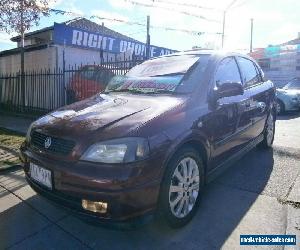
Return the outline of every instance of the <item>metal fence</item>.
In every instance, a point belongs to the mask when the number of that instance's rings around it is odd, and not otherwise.
[[[22,84],[20,72],[12,74],[6,74],[0,75],[0,110],[5,111],[14,112],[29,113],[35,115],[40,115],[63,106],[89,97],[104,90],[110,79],[116,75],[123,75],[129,71],[132,67],[143,62],[140,60],[133,60],[131,61],[125,61],[107,62],[99,64],[81,65],[75,65],[61,68],[47,69],[36,71],[25,72],[24,77],[24,83]]]

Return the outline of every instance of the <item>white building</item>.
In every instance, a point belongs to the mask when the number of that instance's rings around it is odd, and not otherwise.
[[[84,18],[78,18],[59,24],[55,23],[53,26],[44,28],[36,31],[25,34],[25,71],[44,69],[62,68],[64,59],[67,66],[72,65],[99,63],[105,61],[119,61],[125,58],[130,60],[134,54],[135,57],[146,57],[146,45],[134,39],[119,33],[108,28],[103,25],[100,25]],[[17,48],[0,52],[0,74],[14,73],[20,71],[20,36],[12,37],[11,41],[17,42]],[[173,51],[168,49],[155,46],[150,46],[150,55],[155,56],[172,53]]]
[[[281,87],[285,84],[291,79],[300,77],[300,34],[298,34],[298,38],[278,45],[271,45],[265,48],[255,49],[250,55],[255,58],[262,68],[267,78],[272,80],[276,85],[276,86]]]

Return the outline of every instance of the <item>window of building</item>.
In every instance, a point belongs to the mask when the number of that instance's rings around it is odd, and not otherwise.
[[[281,70],[277,67],[272,67],[274,68],[270,68],[270,71],[279,71]]]
[[[257,61],[260,66],[262,70],[266,71],[270,70],[270,58],[264,58],[262,59],[258,59],[258,61]]]

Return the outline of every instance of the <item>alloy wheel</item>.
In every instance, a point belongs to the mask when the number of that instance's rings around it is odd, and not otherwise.
[[[183,218],[187,216],[192,210],[198,198],[200,181],[199,176],[199,168],[195,160],[190,157],[186,157],[181,160],[175,169],[171,179],[171,184],[169,190],[169,205],[172,212],[175,217],[179,218]]]

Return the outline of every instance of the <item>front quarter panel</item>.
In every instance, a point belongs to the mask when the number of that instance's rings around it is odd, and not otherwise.
[[[149,125],[152,128],[151,133],[147,128],[142,128],[138,133],[145,135],[146,131],[148,133],[146,137],[149,139],[151,157],[157,156],[158,158],[162,156],[163,160],[158,168],[158,176],[160,179],[163,175],[165,167],[174,154],[184,145],[188,143],[195,143],[199,144],[204,148],[207,155],[204,156],[205,159],[209,158],[210,148],[210,143],[204,128],[202,119],[208,113],[208,106],[206,105],[200,106],[196,108],[192,108],[189,104],[185,103],[184,105],[160,117],[152,121]]]

